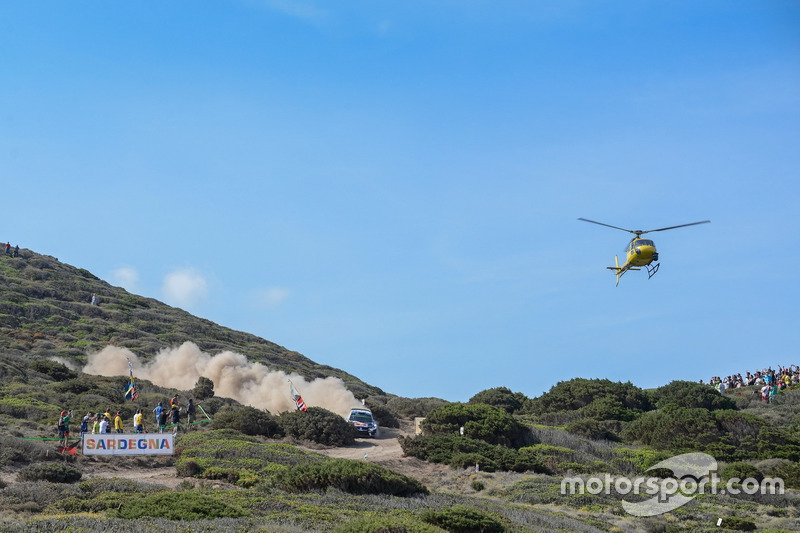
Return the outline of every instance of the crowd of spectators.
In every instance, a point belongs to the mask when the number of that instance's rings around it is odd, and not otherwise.
[[[727,376],[723,379],[719,376],[715,376],[710,379],[708,384],[712,386],[721,393],[731,389],[753,386],[759,387],[763,401],[769,401],[781,391],[793,385],[800,383],[800,365],[791,365],[785,367],[778,365],[777,371],[771,367],[755,371],[754,373],[747,371],[744,376],[740,373]],[[701,379],[699,383],[705,383]]]

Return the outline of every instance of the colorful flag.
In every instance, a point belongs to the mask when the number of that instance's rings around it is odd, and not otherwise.
[[[128,385],[126,385],[124,395],[127,400],[134,401],[138,398],[138,390],[134,381],[132,363],[128,360],[130,372]]]
[[[307,410],[305,403],[302,398],[298,391],[294,388],[293,384],[289,380],[291,393],[293,397],[296,404],[297,409],[304,412]]]

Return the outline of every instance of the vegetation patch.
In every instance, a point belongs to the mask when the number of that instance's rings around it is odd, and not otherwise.
[[[441,528],[451,533],[501,533],[507,530],[498,517],[470,507],[459,505],[439,510],[429,509],[420,514],[420,518],[425,522]]]
[[[324,491],[331,488],[354,494],[384,494],[398,496],[407,496],[428,493],[428,489],[418,481],[414,479],[372,463],[341,459],[331,459],[323,462],[298,464],[276,474],[277,484],[284,490],[292,492],[301,491]]]
[[[309,407],[306,412],[298,411],[287,411],[279,415],[279,422],[285,434],[296,439],[310,441],[329,446],[346,446],[355,443],[355,430],[344,418],[332,412],[320,407]]]
[[[468,438],[483,441],[487,443],[516,448],[532,443],[530,430],[518,421],[504,409],[481,403],[469,404],[456,402],[445,405],[434,410],[427,416],[422,425],[424,435],[459,435],[463,427],[463,435]]]
[[[132,500],[121,505],[116,514],[121,518],[130,519],[136,519],[144,517],[155,517],[182,521],[193,520],[243,517],[248,515],[243,510],[223,502],[216,498],[194,491],[183,491],[179,493],[174,493],[170,491],[150,495]]]
[[[48,463],[38,463],[27,466],[18,472],[17,476],[20,481],[46,481],[54,483],[74,483],[80,480],[82,476],[81,471],[70,465],[59,462],[52,462]]]

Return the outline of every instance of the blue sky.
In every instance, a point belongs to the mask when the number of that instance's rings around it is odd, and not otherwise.
[[[563,379],[600,377],[654,388],[675,379],[697,380],[779,364],[799,363],[800,165],[800,2],[367,1],[241,0],[113,3],[11,2],[0,7],[0,239],[58,258],[135,293],[163,301],[224,326],[253,333],[396,394],[465,400],[481,390],[502,385],[535,397]],[[713,223],[652,234],[661,255],[661,269],[653,279],[631,271],[616,288],[609,267],[628,241],[627,233],[577,221],[578,216],[630,229],[652,229],[708,219]]]

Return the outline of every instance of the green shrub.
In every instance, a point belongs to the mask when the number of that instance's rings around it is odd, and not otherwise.
[[[786,488],[800,489],[800,463],[782,460],[770,468],[764,473],[769,477],[782,479]]]
[[[77,395],[82,394],[95,389],[94,384],[90,381],[80,378],[70,379],[53,384],[52,389],[57,392],[64,393],[68,393]]]
[[[275,438],[283,436],[283,431],[279,423],[277,418],[266,411],[247,406],[240,406],[236,407],[228,407],[221,410],[216,414],[213,423],[214,429],[233,429],[247,435],[260,435]]]
[[[144,517],[153,517],[184,521],[193,520],[214,519],[228,517],[242,517],[247,515],[243,510],[223,502],[215,498],[192,490],[176,493],[172,491],[158,493],[127,501],[121,505],[117,514],[120,518],[129,519],[136,519]]]
[[[335,533],[441,533],[445,531],[444,529],[422,522],[415,518],[397,514],[392,514],[388,515],[371,515],[363,516],[342,525],[335,529]]]
[[[200,475],[203,471],[203,467],[198,464],[198,462],[192,459],[187,459],[181,458],[176,465],[176,475],[180,477],[195,477]]]
[[[520,423],[504,410],[487,404],[467,404],[458,402],[445,405],[434,410],[427,416],[422,425],[424,435],[458,435],[463,426],[464,436],[473,439],[481,440],[488,443],[518,448],[532,442],[532,437],[529,429]]]
[[[212,380],[206,377],[200,376],[195,386],[192,391],[192,395],[198,402],[214,397],[214,385]]]
[[[567,432],[587,437],[596,440],[602,440],[619,441],[618,435],[612,430],[608,420],[598,420],[590,418],[583,418],[569,423],[564,428]]]
[[[497,387],[484,390],[476,394],[467,402],[473,404],[479,403],[491,405],[502,409],[511,414],[515,413],[521,409],[527,399],[525,395],[521,393],[515,393],[506,387]]]
[[[647,412],[637,419],[633,421],[623,430],[622,437],[629,442],[647,445],[659,450],[669,450],[673,451],[690,450],[703,451],[707,445],[718,441],[722,435],[711,412],[703,408],[670,407],[657,411]]]
[[[27,466],[20,470],[17,477],[21,481],[47,481],[55,483],[73,483],[79,481],[82,476],[81,471],[70,465],[58,462],[52,463],[38,463]]]
[[[55,381],[64,381],[74,379],[78,377],[78,373],[70,369],[64,365],[55,361],[49,360],[38,360],[30,364],[30,368],[35,371],[46,375],[50,377]]]
[[[355,429],[344,418],[332,412],[320,407],[310,407],[305,412],[297,410],[281,413],[278,418],[278,422],[286,435],[300,440],[306,440],[330,446],[345,446],[355,443]]]
[[[630,383],[613,382],[607,379],[595,379],[575,378],[568,381],[558,383],[542,396],[527,401],[523,407],[522,412],[540,416],[545,414],[580,410],[605,397],[615,400],[615,405],[621,405],[622,409],[619,413],[621,420],[630,419],[635,415],[648,410],[652,408],[649,396],[646,392]]]
[[[432,462],[451,465],[458,467],[473,466],[476,462],[480,464],[482,469],[487,469],[522,472],[529,471],[540,473],[549,473],[539,453],[529,448],[516,449],[490,444],[480,440],[454,435],[425,435],[413,437],[399,437],[398,439],[405,455]]]
[[[397,496],[405,496],[428,493],[427,488],[418,481],[414,479],[372,463],[342,459],[332,459],[321,462],[309,463],[301,463],[288,468],[276,474],[276,483],[286,491],[295,492],[322,491],[332,488],[353,494],[385,494]]]
[[[387,403],[387,407],[393,412],[408,418],[425,417],[433,410],[449,403],[444,399],[428,397],[426,398],[412,398],[396,397],[390,399]]]
[[[656,389],[653,395],[657,408],[663,408],[671,404],[678,407],[693,408],[700,408],[709,410],[726,409],[736,409],[735,401],[721,394],[710,386],[694,382],[677,380]]]
[[[479,492],[485,489],[485,485],[482,481],[478,480],[473,480],[470,485],[473,490],[477,492]]]
[[[8,466],[23,463],[30,463],[36,461],[47,461],[57,459],[57,454],[53,454],[52,447],[38,441],[22,439],[8,435],[0,435],[0,466]]]
[[[755,523],[751,520],[743,518],[735,517],[723,517],[721,527],[724,529],[739,531],[755,531],[757,528]]]
[[[758,480],[759,482],[763,480],[764,475],[758,468],[748,463],[742,462],[734,462],[727,465],[719,472],[722,479],[727,480],[733,478],[737,478],[741,481],[750,478]]]
[[[476,509],[461,505],[451,507],[439,510],[429,509],[420,514],[420,518],[425,522],[441,528],[451,533],[501,533],[505,531],[505,527],[498,518]]]

